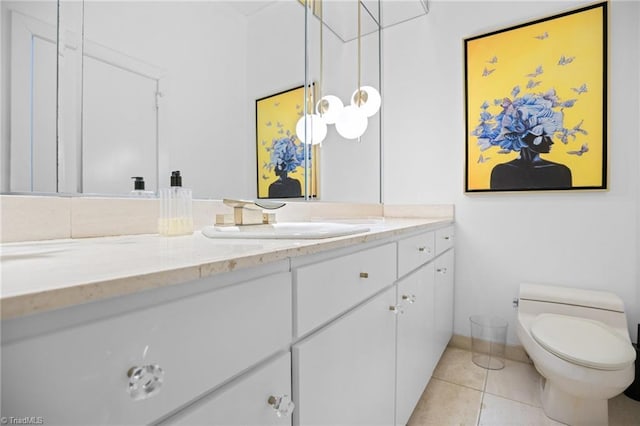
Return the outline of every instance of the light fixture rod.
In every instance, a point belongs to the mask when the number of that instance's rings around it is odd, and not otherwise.
[[[358,74],[357,83],[357,105],[360,106],[362,101],[360,96],[361,78],[361,4],[360,0],[357,0],[358,13],[357,15],[358,23],[357,21],[358,38],[358,42],[357,46],[358,52],[358,59],[357,70]]]
[[[323,92],[323,35],[323,7],[321,7],[319,12],[320,18],[320,78],[318,91],[319,93],[318,98],[322,100]],[[322,108],[320,108],[320,114],[323,114]]]

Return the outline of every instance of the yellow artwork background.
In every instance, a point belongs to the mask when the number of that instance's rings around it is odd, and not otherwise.
[[[564,116],[563,127],[571,129],[583,120],[582,129],[588,131],[587,136],[577,132],[576,138],[571,137],[565,146],[556,135],[550,153],[540,155],[544,159],[563,164],[570,168],[572,175],[573,187],[598,187],[603,185],[604,135],[603,120],[605,103],[603,81],[603,20],[604,6],[505,31],[466,42],[467,64],[467,141],[467,190],[489,190],[491,169],[496,165],[515,159],[519,153],[498,154],[499,147],[492,147],[482,152],[477,144],[477,137],[471,134],[479,123],[480,107],[486,100],[490,105],[488,112],[496,116],[503,108],[494,104],[494,99],[511,98],[512,88],[520,86],[519,98],[526,93],[544,93],[553,88],[561,101],[577,100],[573,107],[563,109]],[[589,151],[581,156],[569,155],[566,151],[579,151],[583,143],[588,143]],[[566,65],[557,65],[561,56],[574,57],[572,62]],[[535,78],[527,77],[541,65],[544,72]],[[589,91],[579,94],[571,88],[578,88],[585,83]],[[541,81],[535,88],[527,89],[528,80]],[[488,76],[482,77],[485,70],[493,70]],[[548,37],[541,39],[536,38],[547,33]],[[498,62],[490,63],[495,56]],[[485,162],[479,162],[481,154]]]
[[[302,143],[296,136],[295,130],[297,122],[304,113],[304,86],[294,89],[261,99],[256,101],[257,164],[258,198],[268,198],[269,185],[278,179],[273,170],[267,169],[271,159],[271,155],[267,148],[272,146],[273,140],[288,136],[293,136],[297,145]],[[312,160],[309,165],[311,169],[310,177],[311,183],[309,192],[312,197],[317,197],[317,150],[313,149],[312,154]],[[305,181],[304,166],[299,166],[293,171],[288,173],[289,177],[299,181],[302,189],[302,195],[304,196]]]

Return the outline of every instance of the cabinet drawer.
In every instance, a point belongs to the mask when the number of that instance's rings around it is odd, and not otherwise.
[[[3,345],[2,350],[2,416],[39,415],[52,424],[137,424],[148,423],[167,414],[263,359],[287,346],[291,339],[291,278],[289,273],[279,273],[251,281],[240,283],[118,316]],[[127,373],[131,367],[158,364],[164,371],[164,381],[158,393],[146,399],[134,400],[129,394]]]
[[[438,255],[445,251],[454,245],[454,241],[455,237],[453,224],[445,228],[441,229],[435,231],[435,240],[436,255]]]
[[[302,267],[294,270],[295,295],[295,327],[296,335],[301,336],[349,309],[386,286],[390,285],[394,282],[396,275],[396,245],[392,243],[337,258]]]
[[[398,242],[398,276],[401,277],[425,263],[434,257],[435,249],[435,239],[433,231],[406,238]]]
[[[291,399],[291,361],[290,352],[281,355],[255,370],[243,376],[216,392],[210,397],[205,398],[161,424],[206,425],[259,425],[263,426],[280,425],[291,425],[292,413],[279,415],[276,411],[268,402],[270,396],[280,398],[285,395]]]

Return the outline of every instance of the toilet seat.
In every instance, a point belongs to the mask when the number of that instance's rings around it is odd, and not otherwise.
[[[635,359],[635,351],[630,343],[616,333],[605,324],[594,320],[555,314],[544,313],[537,316],[533,321],[530,328],[531,335],[544,349],[569,362],[586,367],[603,370],[619,370],[629,366]]]

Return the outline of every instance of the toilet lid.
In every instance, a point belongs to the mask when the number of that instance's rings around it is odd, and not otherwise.
[[[559,357],[572,363],[587,367],[604,370],[621,370],[635,361],[635,351],[630,343],[602,322],[581,318],[555,314],[540,314],[534,319],[530,330],[533,337],[542,347]]]

